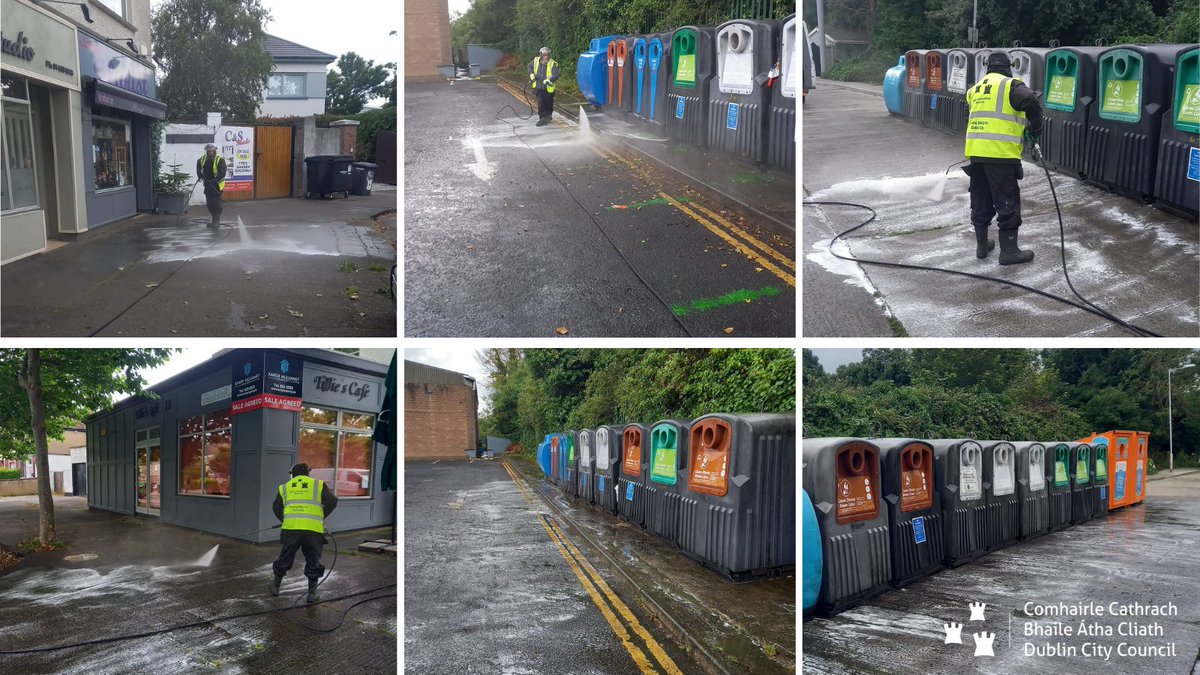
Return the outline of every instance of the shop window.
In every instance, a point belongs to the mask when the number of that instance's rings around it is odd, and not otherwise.
[[[93,122],[93,160],[95,168],[95,190],[113,189],[132,185],[133,179],[131,168],[132,151],[130,125],[126,121],[94,117]]]
[[[303,73],[274,73],[268,78],[267,98],[282,98],[287,99],[306,98],[306,87],[307,75]]]
[[[179,450],[180,455],[179,470],[179,494],[224,497],[229,497],[231,493],[231,459],[232,433],[230,411],[226,410],[184,418],[180,423]]]
[[[301,411],[301,428],[299,461],[309,465],[311,476],[334,486],[337,497],[370,497],[374,446],[371,436],[375,418],[372,414],[349,412],[309,406],[304,406]]]
[[[0,211],[6,211],[37,207],[36,167],[31,112],[25,80],[5,74],[2,81],[3,113],[3,129],[0,135],[0,159],[3,163],[0,181]]]

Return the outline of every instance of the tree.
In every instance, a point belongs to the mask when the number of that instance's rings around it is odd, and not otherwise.
[[[196,119],[208,112],[219,112],[235,119],[254,119],[261,101],[274,63],[263,47],[265,36],[263,26],[270,16],[259,0],[167,0],[154,11],[151,26],[155,50],[154,60],[166,74],[159,89],[159,97],[167,106],[172,119]]]
[[[373,98],[389,98],[390,102],[395,102],[395,75],[396,63],[390,62],[376,65],[373,60],[367,60],[351,51],[340,56],[336,64],[337,70],[332,70],[327,73],[327,85],[326,112],[337,114],[354,114],[361,112],[366,103]]]
[[[5,430],[0,437],[0,455],[25,457],[36,452],[40,507],[38,539],[44,546],[56,540],[48,454],[48,437],[62,439],[65,428],[82,420],[91,413],[109,406],[113,395],[141,393],[146,383],[139,371],[163,364],[174,350],[168,349],[40,349],[0,349],[0,426]]]

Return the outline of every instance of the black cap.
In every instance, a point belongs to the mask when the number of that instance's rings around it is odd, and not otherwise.
[[[305,463],[299,463],[293,466],[290,473],[294,477],[302,475],[307,476],[310,470],[309,466]]]
[[[996,67],[1005,68],[1011,68],[1011,60],[1006,52],[998,51],[990,53],[987,59],[987,66],[990,68]]]

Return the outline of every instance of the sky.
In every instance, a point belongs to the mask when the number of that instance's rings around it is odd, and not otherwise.
[[[829,373],[836,371],[837,367],[844,364],[860,362],[862,359],[862,349],[835,348],[819,348],[809,350],[817,357],[825,371]]]
[[[415,349],[405,349],[404,356],[407,360],[442,368],[475,377],[479,393],[481,413],[490,407],[490,397],[491,393],[487,373],[475,357],[475,350],[464,348],[419,348]]]
[[[179,352],[174,353],[164,365],[141,372],[147,383],[147,387],[152,387],[182,372],[207,360],[217,352],[218,348],[186,348]],[[112,396],[114,402],[121,401],[128,397],[127,393]]]
[[[450,15],[452,18],[457,14],[465,14],[470,8],[474,1],[471,0],[448,0],[449,10]]]

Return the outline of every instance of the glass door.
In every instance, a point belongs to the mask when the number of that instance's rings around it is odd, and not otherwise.
[[[136,509],[138,513],[154,516],[160,516],[161,500],[161,457],[160,430],[156,427],[151,429],[136,431],[137,469],[137,496]]]

